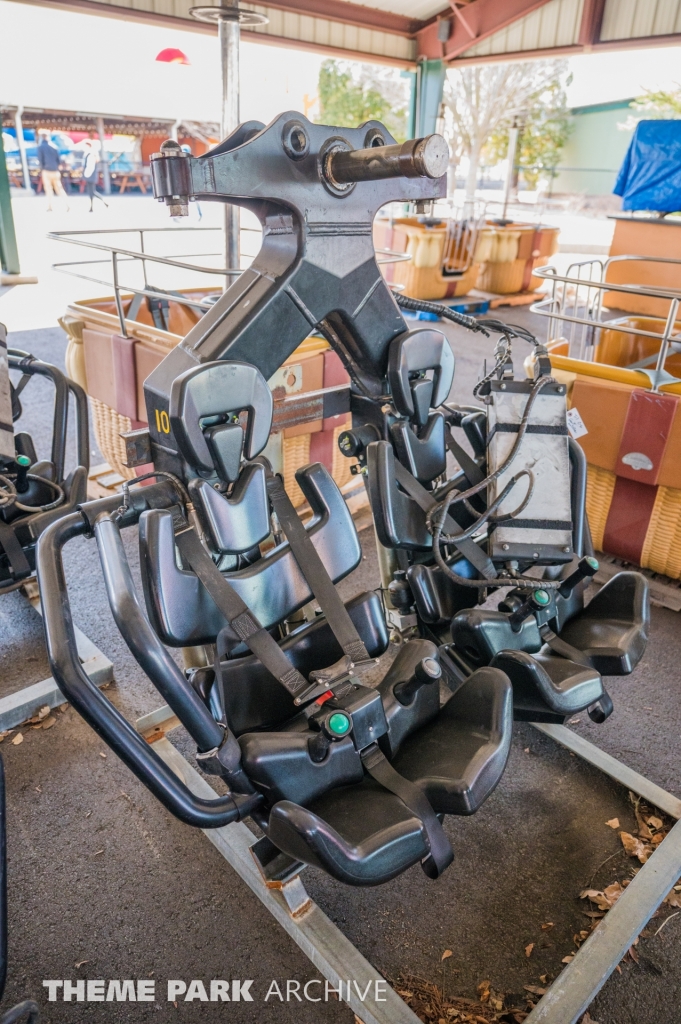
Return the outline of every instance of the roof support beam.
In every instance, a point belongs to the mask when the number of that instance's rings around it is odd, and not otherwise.
[[[584,0],[584,4],[578,39],[578,43],[585,48],[586,51],[599,42],[605,8],[606,0]]]
[[[473,46],[526,15],[544,6],[550,0],[473,0],[465,6],[463,15],[459,8],[458,0],[450,0],[450,5],[454,14],[449,37],[444,44],[438,36],[439,20],[448,13],[443,11],[439,19],[432,22],[416,33],[418,44],[418,54],[419,58],[453,60]]]

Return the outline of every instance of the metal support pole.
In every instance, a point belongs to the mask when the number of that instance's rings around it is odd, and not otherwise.
[[[504,198],[502,214],[502,220],[506,220],[507,208],[513,187],[514,175],[520,126],[519,118],[514,118],[513,124],[509,131],[509,137],[507,155],[507,167],[504,191]]]
[[[111,181],[108,156],[105,147],[105,140],[104,123],[102,115],[96,118],[96,123],[100,144],[100,160],[102,164],[104,193],[107,195],[111,195]]]
[[[23,123],[22,119],[23,107],[17,107],[14,117],[17,143],[20,157],[24,186],[27,190],[31,190],[31,184],[26,151],[25,141],[23,131]]]
[[[226,13],[220,16],[218,24],[222,75],[222,104],[221,133],[223,140],[239,125],[239,58],[240,26],[237,12],[232,18]],[[225,262],[226,269],[240,268],[240,211],[238,206],[227,203],[224,208]],[[238,4],[233,0],[225,0],[224,7],[236,8]],[[225,279],[225,290],[230,286],[230,279]]]
[[[190,8],[190,15],[200,21],[217,24],[221,56],[222,88],[221,134],[223,140],[238,127],[240,117],[239,104],[239,49],[241,24],[253,27],[267,24],[269,20],[265,15],[247,9],[239,8],[238,0],[224,0],[220,6],[196,7]],[[240,213],[238,205],[224,203],[225,268],[240,270]],[[225,282],[225,291],[230,286],[229,278]]]
[[[13,216],[9,182],[6,166],[4,150],[2,142],[2,136],[0,132],[0,269],[5,271],[9,274],[20,274],[20,265]]]

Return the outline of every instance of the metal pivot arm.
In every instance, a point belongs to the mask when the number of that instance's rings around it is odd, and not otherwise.
[[[202,828],[216,828],[238,820],[250,812],[258,798],[235,794],[208,800],[195,796],[154,752],[152,748],[133,728],[106,697],[90,680],[81,667],[78,657],[61,553],[63,547],[69,540],[89,533],[88,521],[79,513],[74,513],[52,524],[39,538],[37,559],[43,606],[46,642],[52,673],[62,692],[89,724],[168,810],[185,823]]]
[[[444,196],[448,148],[439,135],[398,145],[381,123],[373,120],[354,130],[313,124],[298,112],[285,112],[267,126],[255,121],[244,123],[212,151],[197,159],[184,154],[171,141],[151,160],[155,197],[167,203],[175,214],[185,212],[189,198],[231,202],[255,212],[263,227],[263,244],[257,257],[182,341],[151,374],[144,386],[155,463],[178,471],[177,447],[168,418],[170,392],[173,380],[192,366],[218,359],[243,360],[255,365],[267,380],[313,329],[321,327],[342,356],[353,364],[371,393],[382,394],[389,342],[407,330],[405,322],[377,267],[371,229],[377,211],[390,201],[428,201]]]

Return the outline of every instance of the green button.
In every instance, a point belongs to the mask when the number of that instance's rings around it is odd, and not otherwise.
[[[541,589],[534,592],[533,596],[536,603],[541,606],[546,606],[550,601],[550,596],[545,590],[541,590]]]
[[[598,570],[599,566],[598,560],[594,557],[588,556],[587,559],[589,566],[595,570]]]
[[[327,723],[329,731],[335,735],[342,736],[349,732],[351,725],[349,717],[342,713],[337,712],[331,715]]]
[[[22,467],[28,467],[31,463],[30,458],[24,455],[19,455],[16,460],[17,464]]]

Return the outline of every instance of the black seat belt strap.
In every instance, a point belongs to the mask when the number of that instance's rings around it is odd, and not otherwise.
[[[384,788],[396,795],[412,813],[422,821],[430,849],[430,854],[422,862],[423,871],[431,878],[437,878],[452,863],[454,856],[452,848],[439,820],[427,798],[419,787],[399,774],[385,757],[377,745],[373,744],[361,752],[362,763],[369,775]]]
[[[4,522],[0,521],[0,543],[8,559],[12,573],[16,579],[26,576],[31,575],[31,568],[21,545],[12,527]]]
[[[273,507],[296,561],[343,651],[354,664],[369,660],[369,654],[309,535],[279,477],[273,474],[268,476],[267,488]]]
[[[175,541],[181,553],[198,577],[238,638],[245,643],[267,669],[286,689],[294,699],[309,685],[306,679],[289,661],[277,642],[259,622],[235,590],[223,576],[204,547],[194,529],[182,519],[181,524],[176,524]]]
[[[445,431],[445,440],[447,448],[456,460],[471,486],[480,483],[484,478],[485,474],[481,468],[468,452],[457,442],[452,433],[451,428],[447,425]]]
[[[431,493],[426,490],[399,461],[395,460],[395,471],[397,482],[417,503],[426,513],[431,511],[438,503]],[[496,577],[496,571],[490,559],[472,539],[468,538],[454,543],[460,553],[486,578],[491,579]],[[445,527],[451,533],[455,534],[461,529],[450,515],[445,520]]]

